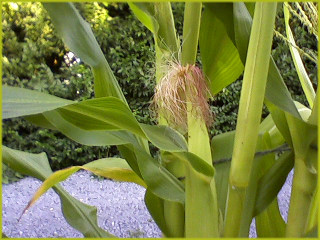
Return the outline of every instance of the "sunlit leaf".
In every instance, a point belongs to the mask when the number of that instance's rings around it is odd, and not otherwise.
[[[237,79],[243,71],[243,66],[236,48],[228,35],[224,25],[218,18],[210,8],[206,7],[202,16],[199,40],[200,50],[204,73],[208,77],[210,89],[212,94],[216,94],[217,93]]]

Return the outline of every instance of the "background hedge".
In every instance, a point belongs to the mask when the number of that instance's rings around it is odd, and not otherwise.
[[[72,55],[57,36],[46,12],[39,3],[3,3],[3,84],[27,88],[49,93],[66,99],[79,100],[93,98],[93,78],[89,67]],[[155,55],[152,35],[132,14],[127,4],[123,3],[115,4],[91,3],[75,3],[84,18],[89,22],[98,41],[128,101],[129,105],[139,122],[148,123],[155,122],[150,117],[148,106],[155,86],[154,75],[154,61]],[[117,155],[118,153],[115,147],[93,147],[83,146],[68,139],[56,131],[38,128],[20,118],[3,121],[3,144],[12,148],[36,153],[43,152],[47,153],[51,167],[56,170],[73,165],[80,165],[99,158]],[[215,123],[210,132],[212,136],[217,134],[235,129],[237,113],[241,87],[241,78],[215,97],[211,102],[212,109],[215,115]],[[286,83],[294,98],[302,103],[307,104],[294,68],[287,44],[275,36],[272,53]],[[298,44],[304,50],[309,49],[317,51],[317,43],[302,25],[294,19],[293,24],[294,32],[298,37]],[[179,35],[182,35],[183,3],[174,3],[173,10]],[[317,70],[314,63],[305,59],[307,70],[317,88]],[[276,29],[284,35],[284,26],[283,15],[280,10],[276,22]],[[14,180],[14,173],[4,168],[3,181]],[[266,108],[263,114],[267,115]]]

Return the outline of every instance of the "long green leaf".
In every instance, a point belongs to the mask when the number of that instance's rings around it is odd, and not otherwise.
[[[91,66],[94,74],[94,80],[95,96],[98,97],[113,96],[119,98],[126,104],[126,100],[115,77],[112,72],[110,67],[104,56],[104,55],[99,46],[89,25],[80,15],[72,3],[60,3],[43,3],[43,5],[48,12],[53,23],[57,31],[62,38],[65,44],[82,60]]]
[[[16,117],[36,114],[56,109],[60,107],[69,105],[74,103],[74,102],[43,93],[36,91],[21,88],[5,86],[2,86],[3,95],[2,106],[2,118],[5,119]]]
[[[82,166],[74,166],[61,170],[55,172],[48,177],[39,188],[33,196],[31,200],[29,201],[28,206],[24,209],[26,210],[32,206],[45,192],[57,184],[67,179],[69,176],[82,169],[92,172],[97,175],[109,178],[120,181],[134,182],[144,187],[146,187],[145,183],[133,172],[124,159],[116,158],[107,158],[103,159],[100,159],[89,163]]]
[[[210,89],[212,94],[216,94],[217,93],[237,79],[243,71],[243,65],[241,61],[237,50],[228,35],[224,25],[215,15],[211,9],[206,7],[203,14],[201,24],[199,40],[201,57],[204,71],[209,80]]]
[[[62,210],[65,217],[68,223],[73,227],[83,233],[85,237],[104,237],[102,238],[115,237],[108,233],[99,227],[97,223],[97,210],[96,208],[83,203],[69,195],[60,185],[55,185],[54,189],[59,195],[62,202]],[[21,151],[15,150],[2,146],[2,161],[16,171],[29,176],[35,177],[44,182],[52,173],[48,160],[45,153],[38,154],[34,154],[26,153]]]
[[[81,144],[91,146],[99,146],[114,145],[118,145],[127,144],[133,141],[133,137],[128,132],[124,131],[107,131],[103,130],[95,131],[91,131],[82,129],[66,120],[60,115],[58,111],[52,111],[44,113],[43,112],[43,116],[47,118],[50,123],[55,126],[56,129],[69,138]]]
[[[105,145],[112,145],[132,143],[141,147],[139,141],[131,135],[135,134],[150,141],[159,148],[168,151],[187,151],[187,144],[183,136],[176,131],[166,126],[153,126],[138,123],[128,106],[118,99],[113,97],[107,97],[88,100],[77,103],[35,91],[9,87],[5,87],[5,89],[10,89],[5,96],[4,103],[7,117],[31,116],[33,122],[38,123],[42,126],[46,126],[57,129],[75,141],[88,145],[94,145],[98,146]],[[46,102],[47,99],[49,105],[42,107],[42,102]],[[56,104],[50,102],[51,99],[55,100]]]
[[[287,37],[289,41],[289,46],[291,54],[301,85],[304,92],[306,96],[308,102],[311,108],[313,107],[313,102],[315,98],[315,92],[312,85],[305,68],[298,50],[296,48],[296,44],[289,24],[290,14],[290,13],[285,3],[283,7],[284,14],[286,31]]]

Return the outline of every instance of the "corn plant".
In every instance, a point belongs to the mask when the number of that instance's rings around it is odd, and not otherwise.
[[[44,193],[51,187],[58,193],[62,201],[63,214],[70,225],[88,237],[115,237],[98,226],[95,208],[75,200],[58,184],[80,169],[85,169],[98,175],[121,181],[134,182],[146,188],[145,199],[146,206],[165,237],[248,237],[251,221],[255,218],[258,237],[313,237],[317,235],[319,195],[317,189],[318,157],[317,138],[318,98],[306,74],[302,74],[303,66],[298,52],[291,48],[292,53],[303,89],[308,99],[309,107],[293,100],[271,56],[271,49],[277,4],[272,2],[244,3],[214,3],[186,2],[185,7],[182,39],[177,36],[170,2],[155,3],[129,3],[131,9],[138,19],[153,33],[156,52],[156,86],[151,108],[158,118],[158,125],[148,125],[140,123],[135,119],[117,82],[89,26],[71,3],[43,3],[57,31],[67,46],[83,61],[91,67],[94,78],[95,98],[79,102],[63,99],[39,92],[7,86],[3,86],[3,118],[23,117],[38,126],[58,130],[71,139],[84,145],[99,146],[116,145],[123,158],[104,158],[83,165],[52,172],[45,153],[32,154],[2,147],[4,163],[17,171],[41,179],[43,183],[28,204],[27,209]],[[210,139],[208,129],[214,121],[207,101],[237,79],[243,72],[243,81],[236,130],[218,135]],[[280,215],[277,199],[277,195],[294,166],[294,176],[287,224]],[[293,43],[289,23],[289,12],[285,4],[284,10],[286,18],[288,39]],[[149,142],[160,150],[159,158],[154,158],[150,153]],[[261,122],[263,103],[271,113]],[[200,48],[201,66],[195,63]]]

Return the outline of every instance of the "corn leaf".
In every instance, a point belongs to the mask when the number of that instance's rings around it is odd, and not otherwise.
[[[123,130],[119,131],[103,131],[105,130],[91,131],[82,129],[66,120],[60,115],[58,111],[51,111],[42,114],[53,126],[63,134],[69,138],[81,144],[91,146],[99,146],[114,145],[118,145],[127,144],[134,140],[133,136],[129,133]]]
[[[267,209],[263,211],[260,215],[256,216],[255,220],[256,226],[257,236],[263,238],[275,237],[280,238],[284,238],[285,234],[286,223],[284,221],[280,213],[278,204],[277,199],[274,199]]]
[[[48,177],[39,188],[33,196],[29,202],[25,210],[29,209],[44,193],[58,183],[65,180],[70,176],[79,170],[83,169],[91,172],[97,175],[116,180],[120,181],[133,182],[138,184],[146,188],[146,186],[142,179],[137,176],[131,169],[125,161],[124,159],[116,158],[106,158],[104,159],[100,159],[89,163],[82,166],[74,166],[61,170],[55,172]]]
[[[182,135],[170,128],[165,126],[152,126],[138,123],[128,106],[118,99],[113,97],[107,97],[88,100],[76,103],[46,94],[35,91],[9,87],[4,87],[9,90],[5,96],[4,102],[5,116],[9,117],[13,116],[17,117],[22,116],[32,116],[32,121],[38,123],[42,126],[54,127],[74,140],[87,145],[93,145],[97,146],[123,144],[132,143],[141,146],[137,139],[133,138],[128,132],[149,140],[156,146],[163,150],[172,151],[187,151],[187,144]],[[41,108],[43,102],[48,102],[47,106]],[[50,103],[52,98],[56,103]],[[61,105],[66,107],[59,107]]]
[[[205,177],[194,169],[190,167],[186,167],[185,194],[185,223],[185,237],[190,238],[194,237],[198,238],[205,237],[219,237],[219,214],[217,197],[216,192],[215,182],[212,177]],[[207,223],[204,223],[204,218]]]
[[[293,164],[294,160],[292,152],[286,152],[281,155],[279,159],[275,161],[275,162],[263,176],[259,179],[259,183],[258,187],[257,194],[254,211],[253,215],[256,216],[263,212],[270,203],[274,200],[281,189],[286,180],[288,174],[291,170],[293,168]]]
[[[224,25],[226,31],[230,39],[233,43],[235,46],[235,34],[234,29],[233,10],[233,3],[227,2],[205,2],[203,3],[206,9],[207,7]]]
[[[142,176],[148,187],[154,194],[163,199],[175,202],[183,203],[185,202],[184,187],[182,183],[173,175],[165,168],[148,154],[140,149],[134,149],[135,154],[137,158],[138,165]]]
[[[317,92],[314,103],[311,114],[310,115],[308,119],[308,123],[312,124],[313,125],[317,125],[318,123],[318,116],[319,108],[318,110],[319,106],[318,105],[319,101],[318,92]]]
[[[112,96],[120,99],[126,104],[126,100],[114,75],[99,46],[89,25],[80,15],[72,3],[64,3],[43,3],[43,5],[48,12],[53,23],[58,33],[62,38],[64,42],[79,58],[92,67],[94,78],[95,97],[99,97]]]
[[[139,20],[153,33],[155,41],[156,47],[159,50],[168,58],[172,54],[176,55],[176,60],[178,60],[177,53],[178,55],[179,45],[180,45],[175,31],[173,15],[172,16],[171,4],[168,2],[161,2],[147,3],[138,2],[134,3],[129,3],[130,8]]]
[[[248,11],[247,10],[245,4],[242,2],[234,2],[233,5],[234,25],[235,29],[239,29],[240,30],[235,30],[235,39],[236,45],[238,48],[239,54],[243,63],[245,63],[246,59],[247,49],[248,49],[250,33],[251,33],[252,18]]]
[[[208,77],[210,89],[212,94],[216,94],[217,93],[237,79],[243,71],[243,65],[241,61],[237,50],[233,43],[229,37],[223,23],[215,15],[211,9],[206,7],[202,16],[199,40],[200,50],[204,73]]]
[[[296,158],[301,158],[306,160],[306,164],[310,167],[312,165],[316,165],[316,163],[317,159],[306,159],[305,156],[307,156],[308,152],[311,151],[310,146],[311,144],[316,142],[317,138],[317,126],[312,125],[305,122],[300,119],[293,117],[286,113],[286,116],[291,135],[293,144],[293,147]],[[314,163],[310,162],[312,161],[316,161]]]
[[[168,237],[170,236],[168,228],[165,220],[164,211],[164,201],[160,198],[155,195],[148,189],[147,188],[146,193],[144,199],[149,212],[151,215],[153,219],[162,232],[163,233]]]
[[[298,50],[297,50],[295,41],[289,24],[290,14],[289,10],[288,9],[284,3],[283,11],[284,11],[285,24],[287,37],[289,41],[289,47],[293,61],[296,70],[303,90],[306,96],[308,102],[311,108],[313,107],[313,102],[315,98],[315,92],[312,85],[305,68]]]
[[[232,157],[232,152],[234,141],[234,131],[220,134],[212,138],[211,142],[211,146],[213,161],[213,165],[216,171],[215,177],[217,194],[218,204],[223,216],[225,216],[225,210],[226,204],[229,179],[230,161],[226,161],[217,164],[216,162],[222,159],[226,159]]]
[[[265,98],[283,110],[290,113],[298,118],[300,116],[297,110],[289,92],[272,57],[270,55],[270,61],[266,89]],[[239,53],[244,65],[247,57],[247,53],[252,23],[252,18],[249,12],[246,7],[244,3],[236,3],[233,5],[234,19],[234,29],[236,38],[236,42]]]
[[[215,172],[213,167],[204,160],[192,153],[188,152],[164,152],[163,156],[166,160],[167,161],[181,161],[186,167],[194,169],[194,171],[198,172],[198,173],[208,177],[213,177]]]
[[[60,198],[62,202],[62,210],[65,217],[68,223],[73,227],[83,233],[85,237],[104,237],[102,238],[114,237],[114,236],[105,231],[98,226],[97,221],[97,210],[96,208],[83,203],[69,195],[60,185],[56,185],[53,189],[58,193]],[[48,160],[45,153],[38,154],[34,154],[26,153],[21,151],[15,150],[2,146],[2,158],[3,162],[16,171],[21,173],[27,175],[37,178],[42,181],[45,181],[52,173]]]
[[[36,91],[20,88],[16,87],[2,86],[3,95],[2,106],[2,118],[5,119],[16,117],[36,114],[56,109],[60,107],[70,105],[74,102],[43,93]]]

